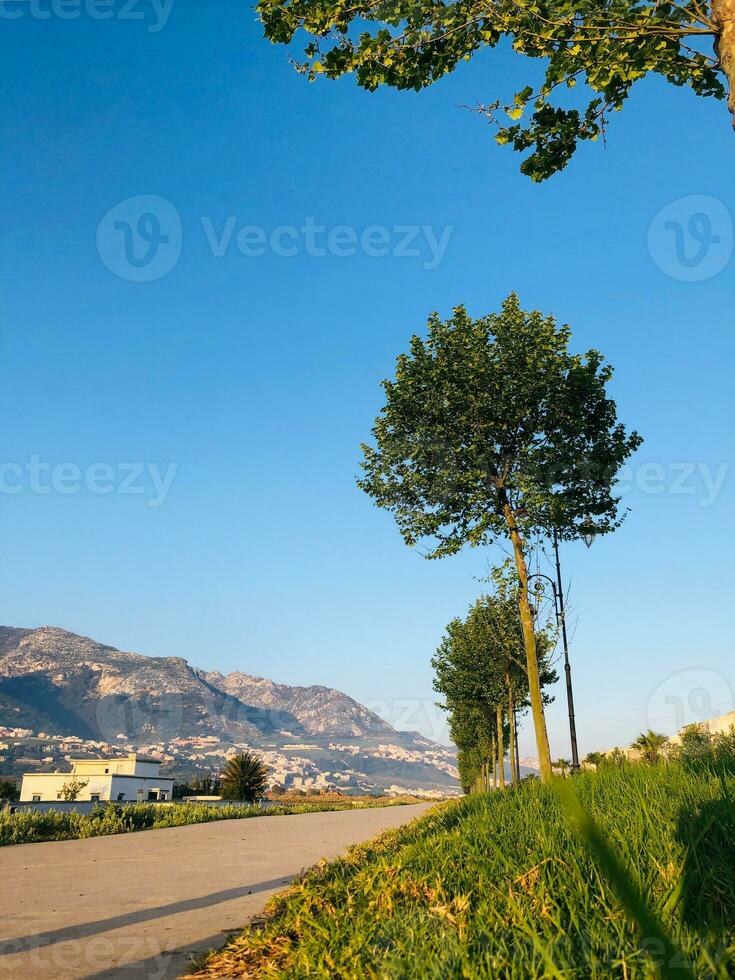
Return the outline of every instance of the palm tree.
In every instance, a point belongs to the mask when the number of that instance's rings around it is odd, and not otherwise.
[[[562,776],[565,776],[571,765],[570,761],[564,758],[559,758],[553,765],[554,769],[558,770]]]
[[[605,757],[604,753],[598,752],[590,752],[585,756],[584,762],[588,764],[593,765],[597,768],[603,763],[604,763]]]
[[[242,801],[252,803],[263,794],[266,788],[268,771],[258,756],[246,751],[231,758],[226,764],[222,773],[221,782],[222,796],[226,799]]]
[[[632,747],[639,750],[642,758],[651,763],[655,763],[660,759],[662,747],[668,740],[667,736],[649,729],[647,732],[643,733],[632,743]]]

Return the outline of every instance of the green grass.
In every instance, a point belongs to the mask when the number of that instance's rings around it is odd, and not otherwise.
[[[265,919],[212,956],[198,976],[374,978],[554,978],[735,977],[735,776],[673,762],[662,766],[626,765],[580,775],[554,789],[532,781],[513,791],[473,797],[438,807],[419,820],[351,851],[343,859],[317,867],[269,906]]]
[[[390,801],[303,802],[262,808],[257,806],[215,806],[193,803],[154,804],[140,803],[121,805],[113,803],[101,804],[87,814],[72,812],[19,810],[12,814],[0,811],[0,846],[91,837],[173,827],[222,820],[388,806],[405,804],[405,799]]]

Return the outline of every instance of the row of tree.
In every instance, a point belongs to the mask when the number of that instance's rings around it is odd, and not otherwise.
[[[460,780],[465,791],[503,787],[505,783],[505,756],[508,751],[511,783],[516,783],[520,778],[517,744],[517,720],[529,707],[529,687],[523,635],[514,584],[502,568],[494,573],[495,594],[483,596],[471,606],[465,620],[454,619],[449,625],[432,662],[435,673],[434,688],[444,699],[439,705],[448,711],[451,736],[459,751]],[[558,678],[548,662],[555,642],[551,629],[547,626],[535,632],[541,691]]]
[[[427,544],[426,558],[438,558],[499,540],[509,543],[515,568],[512,584],[501,577],[496,596],[482,604],[462,627],[452,625],[438,663],[442,671],[447,650],[474,649],[474,661],[451,694],[442,686],[463,754],[463,768],[488,780],[488,761],[513,730],[499,717],[498,704],[511,704],[506,692],[499,696],[506,674],[531,710],[541,777],[548,782],[552,774],[542,688],[548,681],[547,632],[537,632],[529,592],[529,560],[532,549],[547,539],[571,540],[614,531],[625,517],[614,489],[618,470],[643,441],[636,432],[628,433],[617,417],[616,405],[606,392],[613,372],[596,349],[581,355],[569,351],[570,328],[539,312],[523,310],[516,294],[510,295],[498,313],[474,319],[460,306],[446,322],[432,314],[425,337],[413,336],[408,352],[398,357],[394,379],[383,382],[386,402],[373,427],[374,445],[363,445],[363,477],[358,483],[380,507],[391,510],[407,545]],[[474,726],[484,732],[483,750],[471,747],[464,734]],[[492,623],[493,647],[479,639],[482,621]],[[489,687],[485,669],[500,678]],[[508,652],[511,634],[515,644],[512,658]],[[512,663],[519,667],[514,673],[502,665]]]

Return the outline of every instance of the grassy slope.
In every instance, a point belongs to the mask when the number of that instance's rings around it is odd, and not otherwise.
[[[349,852],[344,859],[316,868],[287,893],[271,902],[265,924],[247,931],[209,961],[199,976],[394,978],[500,977],[524,980],[535,977],[628,978],[655,976],[652,958],[661,960],[655,941],[643,942],[551,790],[533,782],[515,791],[468,799],[439,807],[420,820]],[[632,765],[582,775],[573,780],[577,792],[655,911],[680,942],[698,977],[735,977],[735,777],[673,765],[655,767]],[[688,972],[675,960],[664,965],[663,976],[684,976]]]
[[[13,814],[0,811],[0,846],[15,844],[85,838],[153,829],[159,829],[222,820],[399,805],[414,801],[401,798],[370,801],[344,799],[339,802],[302,802],[275,806],[265,809],[258,806],[233,806],[219,807],[203,804],[188,803],[160,804],[139,803],[124,805],[104,804],[87,814],[73,812],[20,810]]]

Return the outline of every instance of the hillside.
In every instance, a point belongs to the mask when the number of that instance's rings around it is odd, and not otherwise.
[[[52,626],[35,629],[0,627],[0,726],[26,739],[42,735],[41,744],[12,749],[5,761],[16,772],[15,758],[27,766],[37,753],[40,766],[53,766],[59,761],[54,741],[84,740],[83,750],[105,751],[105,747],[141,749],[158,756],[172,769],[184,769],[188,774],[215,769],[234,751],[244,747],[262,749],[280,785],[302,787],[332,785],[361,790],[384,789],[394,784],[402,788],[455,789],[454,752],[415,735],[397,732],[381,718],[344,693],[325,686],[293,687],[238,671],[229,674],[201,671],[180,657],[151,657],[121,650]]]

